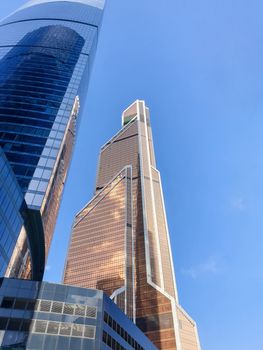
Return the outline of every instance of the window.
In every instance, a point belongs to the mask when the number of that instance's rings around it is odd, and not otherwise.
[[[71,334],[71,324],[63,323],[60,324],[60,329],[59,334],[65,336],[70,336]]]
[[[14,303],[14,299],[12,298],[4,298],[1,305],[2,308],[12,308]]]
[[[47,321],[44,321],[36,320],[34,325],[33,330],[36,333],[45,333],[46,331],[47,325]]]
[[[59,327],[60,323],[56,322],[49,322],[48,325],[47,329],[47,333],[50,334],[57,335],[59,330]]]
[[[83,325],[77,324],[73,324],[72,329],[72,336],[81,337],[83,336],[83,329],[84,329]]]
[[[75,308],[75,315],[81,316],[85,316],[85,309],[86,309],[85,305],[76,305]]]
[[[51,312],[56,313],[62,313],[63,303],[59,302],[55,302],[55,300],[52,305]]]
[[[8,322],[8,318],[5,318],[1,317],[0,320],[0,330],[5,330]]]
[[[144,348],[139,345],[134,338],[130,335],[114,320],[112,318],[107,312],[104,312],[104,322],[108,325],[117,333],[131,346],[135,349],[145,350],[144,349]],[[103,339],[107,339],[104,341],[107,345],[109,342],[113,345],[110,345],[111,349],[121,350],[124,349],[118,342],[105,332],[104,331]]]
[[[96,307],[93,307],[87,306],[86,311],[86,317],[92,318],[96,318],[97,314],[97,310]]]
[[[124,347],[112,337],[107,333],[108,332],[103,331],[103,341],[110,349],[117,350],[126,350],[126,348]]]
[[[27,310],[32,311],[35,309],[36,302],[34,301],[29,301],[27,305]]]
[[[108,313],[105,312],[104,315],[104,321],[107,325],[108,324],[108,320],[109,316]]]
[[[29,332],[30,327],[31,323],[31,320],[23,320],[21,328],[22,333],[23,332]]]
[[[41,300],[39,308],[39,311],[46,312],[50,312],[51,305],[51,301]]]
[[[26,309],[27,301],[25,300],[21,300],[17,299],[19,300],[15,300],[14,307],[14,309],[24,310]]]
[[[8,328],[7,329],[11,331],[19,331],[21,327],[22,320],[20,319],[10,319],[8,326]]]
[[[84,336],[85,338],[94,339],[95,337],[96,328],[93,326],[85,326],[84,332]]]
[[[69,304],[65,303],[63,312],[64,314],[73,315],[74,313],[74,306],[73,304]]]
[[[40,320],[33,320],[33,326],[32,328],[34,333],[40,333],[52,335],[56,335],[70,337],[93,339],[95,338],[96,331],[96,327],[94,326],[87,326],[80,324],[73,324],[69,323],[59,322]]]

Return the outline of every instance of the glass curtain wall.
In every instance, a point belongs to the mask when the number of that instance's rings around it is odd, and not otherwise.
[[[27,207],[24,217],[28,240],[26,254],[30,253],[32,260],[31,278],[42,279],[45,263],[52,238],[61,198],[75,139],[81,108],[84,104],[92,64],[96,50],[99,31],[103,13],[104,1],[94,0],[79,0],[65,1],[38,0],[29,2],[14,13],[0,22],[0,144],[21,188]]]

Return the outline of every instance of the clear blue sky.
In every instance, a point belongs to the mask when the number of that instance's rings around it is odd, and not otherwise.
[[[145,99],[150,108],[158,166],[162,176],[180,299],[181,303],[198,323],[203,350],[258,350],[263,349],[263,185],[263,33],[262,21],[263,0],[161,0],[108,0],[101,36],[85,109],[53,243],[45,278],[51,281],[60,281],[70,229],[74,215],[91,198],[94,186],[99,147],[120,128],[122,110],[137,98]],[[1,16],[5,15],[26,1],[20,0],[2,0],[0,4]]]

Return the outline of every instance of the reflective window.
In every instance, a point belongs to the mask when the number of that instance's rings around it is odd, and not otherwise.
[[[23,199],[23,197],[13,172],[0,146],[0,276],[3,276],[6,272],[14,247],[16,243],[23,223],[20,211]]]
[[[61,25],[49,25],[40,28],[26,34],[0,61],[0,142],[24,192],[26,191],[39,160],[39,156],[47,142],[54,121],[59,110],[77,62],[84,44],[84,39],[73,30]],[[49,179],[51,174],[43,172],[43,178]],[[24,149],[18,149],[22,145],[27,146],[27,156]],[[52,135],[54,140],[61,135]],[[35,153],[35,145],[37,150]]]
[[[139,350],[144,350],[144,348],[130,335],[125,331],[123,327],[114,320],[112,320],[112,317],[106,312],[104,312],[104,322],[108,325],[120,336],[134,349]],[[104,331],[103,334],[103,340],[106,344],[110,343],[111,345],[109,346],[117,346],[117,347],[111,347],[111,349],[118,349],[118,345],[119,346],[121,346],[120,344],[116,345],[116,343],[114,339]],[[120,349],[124,349],[125,348],[121,347]],[[115,345],[112,344],[114,343]]]

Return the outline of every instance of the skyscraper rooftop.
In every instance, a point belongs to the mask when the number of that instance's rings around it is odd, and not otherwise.
[[[98,7],[98,8],[103,9],[105,5],[105,0],[30,0],[24,5],[20,7],[20,9],[27,8],[27,7],[37,5],[43,3],[54,2],[58,2],[62,1],[64,2],[81,3],[87,5]]]

